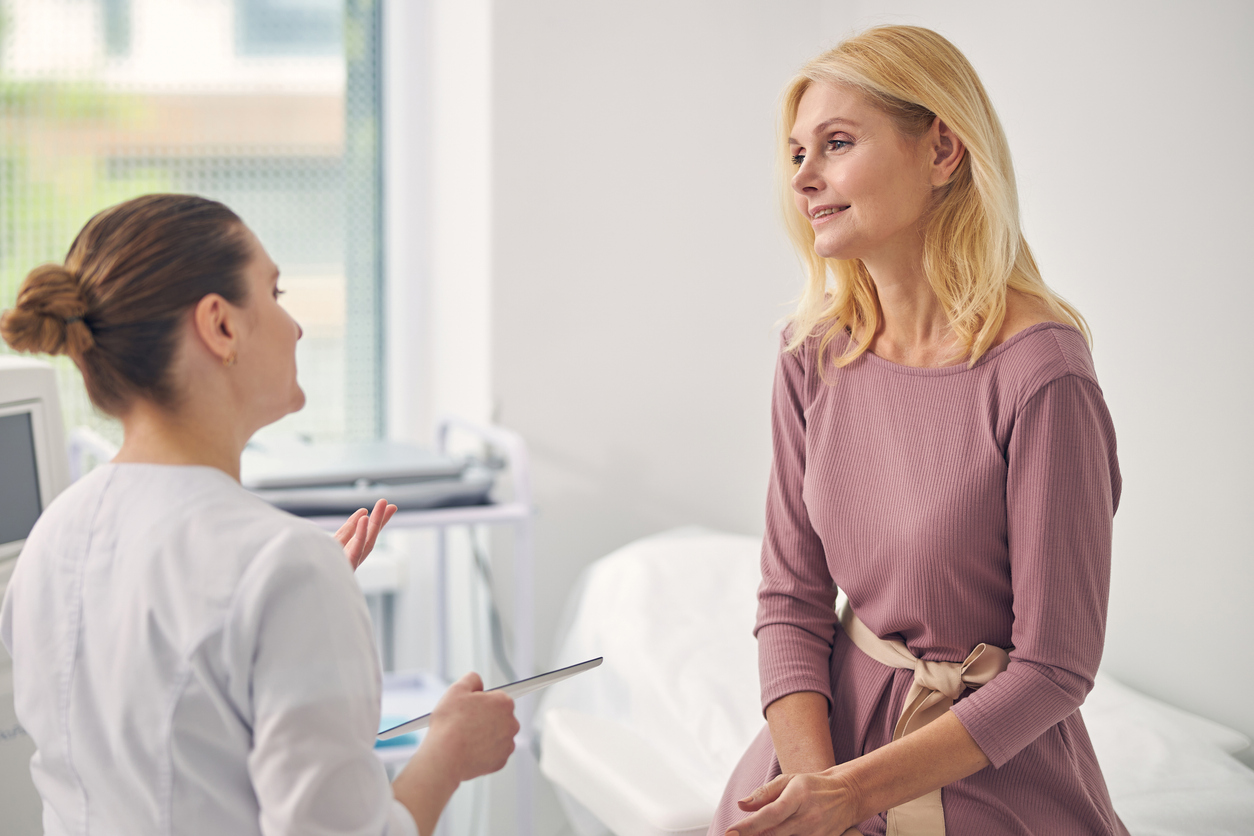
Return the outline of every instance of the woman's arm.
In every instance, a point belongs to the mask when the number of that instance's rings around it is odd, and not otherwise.
[[[1091,688],[1103,651],[1110,577],[1113,519],[1121,488],[1113,427],[1100,389],[1088,374],[1066,374],[1042,385],[1017,410],[1007,450],[1006,508],[1013,618],[1009,667],[1001,674],[954,705],[952,710],[996,768],[1001,766],[1039,736],[1076,711]]]
[[[815,774],[783,774],[740,802],[741,809],[751,814],[727,831],[742,836],[757,836],[785,824],[784,831],[798,836],[843,835],[858,822],[975,773],[991,763],[951,711],[921,729],[854,760]]]
[[[416,823],[420,836],[431,836],[447,802],[462,781],[500,770],[514,749],[514,737],[520,728],[513,711],[513,699],[501,692],[484,692],[481,678],[472,672],[452,685],[433,711],[430,729],[419,749],[393,783],[393,795],[406,807]]]
[[[301,524],[279,533],[259,552],[244,575],[221,633],[226,663],[223,683],[235,708],[251,729],[247,768],[257,802],[260,830],[265,833],[373,834],[395,836],[414,833],[413,816],[397,801],[373,746],[379,723],[380,675],[369,615],[343,552],[320,531]]]
[[[761,560],[762,577],[755,635],[758,640],[761,697],[777,754],[785,771],[818,771],[834,764],[828,717],[830,694],[830,657],[837,624],[834,608],[835,594],[823,544],[811,525],[803,496],[806,449],[805,407],[809,400],[805,350],[789,354],[781,348],[772,397],[772,431],[773,455],[766,512],[766,527]]]
[[[835,765],[835,761],[828,720],[828,702],[824,695],[809,690],[787,695],[772,703],[766,710],[766,716],[775,750],[783,773],[805,773],[820,772]]]

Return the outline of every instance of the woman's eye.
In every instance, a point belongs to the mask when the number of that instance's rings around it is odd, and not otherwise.
[[[800,166],[804,162],[805,156],[804,154],[796,154],[791,157],[793,165]]]
[[[274,297],[276,300],[280,297],[286,293],[286,291],[275,287],[274,293]]]
[[[841,150],[845,147],[852,145],[852,143],[848,141],[840,139],[833,139],[828,142],[829,147],[833,150]]]

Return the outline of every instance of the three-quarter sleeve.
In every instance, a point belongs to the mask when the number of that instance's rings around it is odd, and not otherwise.
[[[834,611],[835,591],[822,543],[811,524],[803,498],[806,448],[805,405],[806,380],[804,348],[797,352],[781,351],[775,377],[772,404],[773,460],[768,491],[765,532],[761,561],[762,577],[755,634],[759,645],[759,671],[763,709],[787,694],[805,691],[821,692],[831,703],[830,658],[837,622]]]
[[[1090,690],[1102,655],[1107,611],[1113,519],[1121,485],[1116,455],[1114,430],[1099,388],[1091,379],[1070,373],[1041,386],[1016,414],[1007,453],[1007,531],[1013,599],[1012,649],[1007,670],[954,706],[954,712],[995,767],[1001,765],[1051,727],[1075,711]]]
[[[379,723],[381,676],[367,610],[343,555],[323,532],[287,531],[273,539],[255,559],[241,581],[225,630],[228,652],[237,657],[228,663],[231,669],[249,671],[248,681],[231,683],[252,730],[252,744],[247,764],[260,809],[260,830],[266,834],[418,836],[412,816],[394,798],[384,768],[372,750]]]

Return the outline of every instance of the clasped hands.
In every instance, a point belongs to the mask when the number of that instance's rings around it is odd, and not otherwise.
[[[735,824],[727,831],[727,836],[862,836],[861,831],[849,824],[857,807],[855,790],[844,771],[838,766],[821,772],[780,775],[738,802],[739,809],[751,814]]]

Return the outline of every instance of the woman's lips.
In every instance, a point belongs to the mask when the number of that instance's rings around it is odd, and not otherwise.
[[[824,207],[818,211],[822,214],[811,215],[811,223],[815,226],[821,225],[837,217],[850,207],[843,206],[841,207]]]

